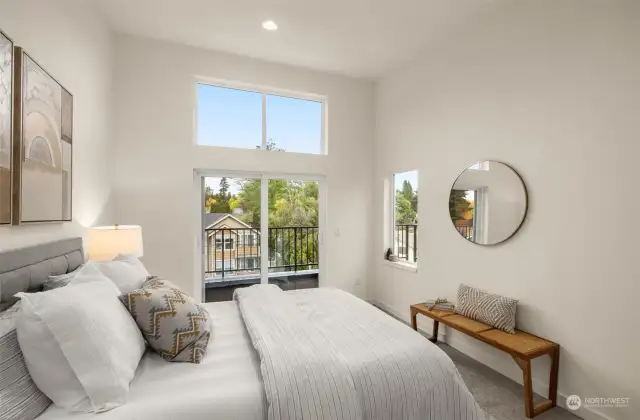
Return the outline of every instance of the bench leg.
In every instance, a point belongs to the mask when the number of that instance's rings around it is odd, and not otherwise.
[[[549,386],[549,393],[548,397],[551,402],[551,406],[554,407],[557,405],[557,391],[558,381],[559,365],[560,347],[556,346],[553,351],[550,355],[551,359],[551,364]]]
[[[559,347],[556,347],[550,355],[552,359],[549,390],[549,399],[534,406],[531,367],[531,360],[524,360],[514,356],[513,358],[523,372],[524,398],[525,416],[530,419],[556,406],[557,398],[557,382],[559,362]]]
[[[531,360],[523,360],[521,366],[523,373],[524,397],[525,416],[530,419],[534,417],[533,392],[532,385],[531,364]]]
[[[433,325],[432,336],[429,340],[434,343],[437,343],[438,337],[439,321],[435,320],[433,320]]]
[[[411,325],[413,329],[417,331],[417,311],[412,308],[411,309]]]

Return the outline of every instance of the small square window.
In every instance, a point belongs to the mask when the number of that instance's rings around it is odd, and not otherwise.
[[[250,149],[260,148],[262,144],[262,94],[254,92],[203,84],[198,84],[197,129],[197,144],[208,146],[220,146]]]
[[[323,103],[315,101],[271,95],[266,96],[266,106],[267,148],[275,149],[281,151],[311,154],[322,154],[322,125]]]

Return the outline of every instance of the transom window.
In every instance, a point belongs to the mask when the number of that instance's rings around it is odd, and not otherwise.
[[[197,144],[204,146],[216,146],[311,154],[326,154],[325,129],[326,99],[316,95],[302,95],[296,97],[279,94],[265,90],[248,90],[197,82]]]

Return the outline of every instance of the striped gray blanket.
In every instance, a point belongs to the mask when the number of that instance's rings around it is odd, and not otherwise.
[[[236,290],[234,297],[237,301],[249,334],[261,360],[261,368],[268,407],[268,420],[374,420],[490,420],[489,416],[481,410],[468,390],[450,358],[436,346],[408,327],[354,296],[336,289],[316,289],[284,293],[275,285],[258,285]]]

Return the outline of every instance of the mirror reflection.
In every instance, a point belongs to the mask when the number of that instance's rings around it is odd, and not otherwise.
[[[503,163],[494,161],[481,161],[470,166],[458,176],[451,190],[449,201],[449,210],[452,223],[460,235],[472,242],[482,245],[495,245],[508,239],[516,233],[525,218],[528,206],[526,188],[520,176],[509,166]]]

